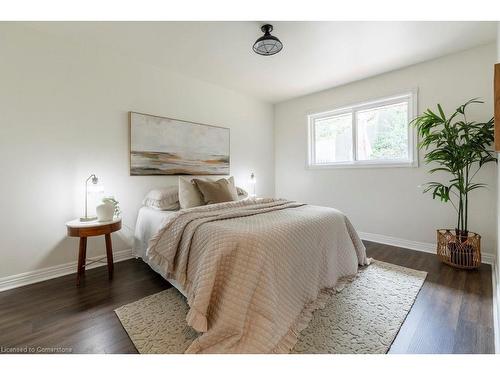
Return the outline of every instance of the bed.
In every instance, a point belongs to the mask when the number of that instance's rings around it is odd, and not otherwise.
[[[159,265],[151,261],[147,254],[147,250],[150,240],[160,229],[163,222],[176,213],[176,211],[164,211],[144,206],[139,209],[135,230],[134,243],[133,251],[136,258],[140,258],[152,268],[156,272],[163,276],[171,284],[185,296],[186,294],[178,283],[174,279],[166,277],[165,272],[161,269]]]
[[[135,253],[168,280],[186,297],[190,309],[185,319],[190,327],[203,334],[188,347],[187,353],[286,353],[293,347],[301,330],[307,326],[314,310],[318,309],[341,283],[355,275],[359,266],[368,264],[365,248],[347,217],[339,211],[331,208],[307,205],[281,199],[265,199],[261,198],[203,206],[172,212],[141,208],[136,225]]]

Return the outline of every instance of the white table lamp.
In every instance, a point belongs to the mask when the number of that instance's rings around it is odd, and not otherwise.
[[[97,196],[100,192],[102,196],[103,191],[103,187],[98,184],[98,179],[96,175],[92,174],[86,179],[85,184],[85,215],[79,218],[81,222],[86,222],[96,220],[98,216],[95,216],[95,212],[89,216],[88,209],[88,202],[89,194],[93,195],[93,199],[94,211],[95,209],[95,205],[97,200]],[[89,182],[91,183],[89,186]]]
[[[252,197],[256,197],[256,181],[255,174],[252,172],[250,176],[250,182],[252,191],[250,195]]]

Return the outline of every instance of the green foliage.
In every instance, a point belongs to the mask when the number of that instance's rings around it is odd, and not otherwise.
[[[351,127],[351,119],[350,114],[346,116],[341,116],[318,121],[316,127],[316,135],[318,139],[327,140],[335,140],[337,136],[342,134]]]
[[[487,186],[485,184],[473,182],[474,177],[484,164],[498,161],[494,156],[494,152],[490,147],[494,140],[494,125],[493,118],[486,122],[467,121],[466,114],[467,107],[472,104],[480,104],[484,103],[476,99],[470,100],[458,108],[451,116],[447,118],[440,104],[437,105],[438,114],[428,109],[411,122],[417,128],[420,139],[419,148],[429,150],[425,156],[425,163],[437,163],[439,166],[430,170],[430,173],[441,172],[449,173],[451,177],[447,184],[432,181],[426,184],[424,193],[431,192],[434,200],[438,198],[443,202],[450,202],[458,213],[457,228],[460,232],[468,232],[468,195],[470,191]]]
[[[406,107],[394,107],[389,110],[379,112],[378,120],[379,126],[376,139],[374,140],[372,152],[372,157],[376,159],[398,159],[407,155],[408,140],[407,117],[407,108]],[[375,120],[376,115],[372,114],[373,120]],[[367,119],[368,124],[372,119]]]

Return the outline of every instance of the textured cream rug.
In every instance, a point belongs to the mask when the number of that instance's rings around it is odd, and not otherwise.
[[[314,312],[313,317],[307,328],[302,331],[292,353],[387,353],[425,280],[427,273],[374,260],[371,265],[360,270],[355,278],[340,291],[332,294],[325,307]],[[139,352],[143,354],[158,353],[183,353],[191,343],[199,334],[186,325],[185,317],[189,308],[185,299],[174,287],[121,307],[115,310],[118,317]]]

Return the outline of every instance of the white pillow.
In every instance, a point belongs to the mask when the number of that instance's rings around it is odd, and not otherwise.
[[[143,201],[143,205],[154,209],[161,210],[176,210],[180,209],[179,200],[178,186],[169,186],[171,187],[160,188],[151,190],[146,196]]]
[[[248,193],[243,189],[239,187],[236,187],[238,198],[238,200],[242,200],[248,198]]]
[[[195,207],[200,206],[205,204],[203,197],[201,193],[197,187],[191,180],[195,178],[194,176],[192,177],[179,177],[179,185],[178,190],[179,200],[180,206],[182,209]],[[227,179],[227,180],[234,190],[236,190],[233,175]],[[204,180],[213,180],[211,179],[205,178]]]

